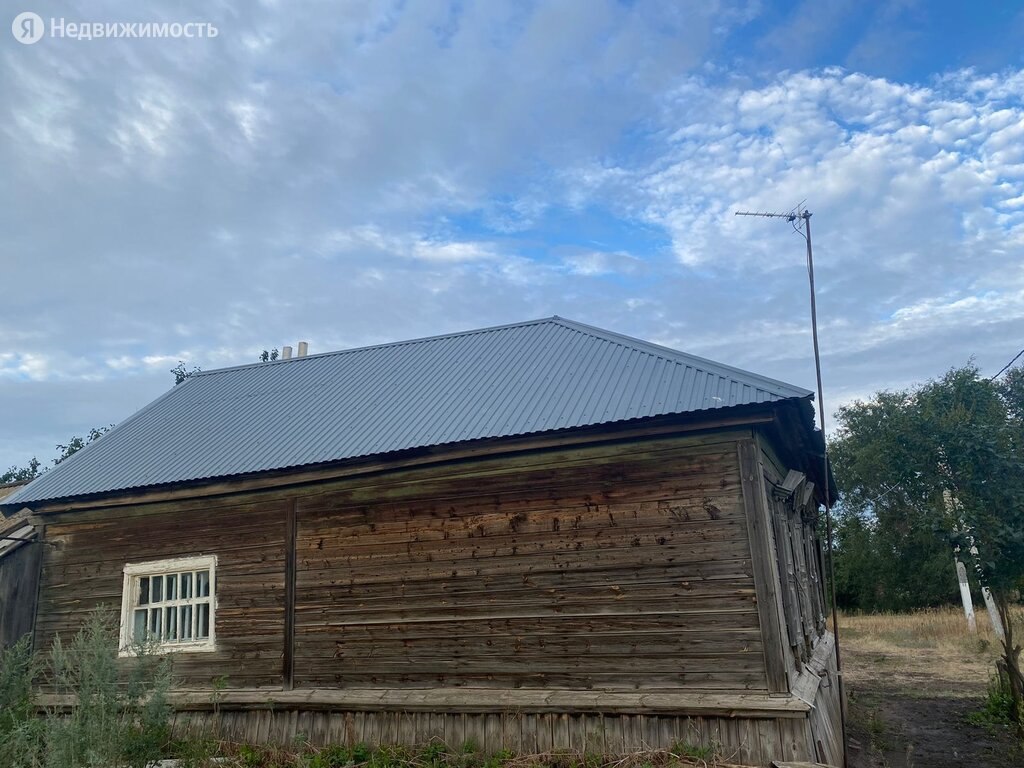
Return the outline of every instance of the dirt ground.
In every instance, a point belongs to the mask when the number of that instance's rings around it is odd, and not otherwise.
[[[1017,745],[1006,727],[971,724],[968,716],[981,710],[996,646],[987,622],[980,622],[978,637],[967,635],[961,613],[946,611],[924,615],[877,617],[844,617],[840,623],[848,704],[848,731],[851,768],[1024,768],[1024,751]]]

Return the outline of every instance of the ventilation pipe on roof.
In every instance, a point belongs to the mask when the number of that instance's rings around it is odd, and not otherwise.
[[[281,354],[281,358],[286,360],[292,358],[292,347],[287,345],[282,347]]]
[[[308,343],[304,341],[298,342],[296,357],[303,357],[307,356],[308,352]]]

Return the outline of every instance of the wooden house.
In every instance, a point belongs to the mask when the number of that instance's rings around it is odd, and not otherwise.
[[[42,477],[0,502],[5,514],[29,514],[42,552],[33,639],[39,648],[76,629],[87,611],[104,602],[120,611],[123,644],[144,636],[175,656],[177,723],[209,722],[216,701],[217,723],[228,738],[286,741],[300,733],[313,742],[420,743],[439,737],[455,747],[468,740],[483,750],[622,752],[683,742],[717,745],[735,761],[766,765],[773,759],[841,762],[835,652],[825,621],[818,506],[832,486],[822,474],[823,439],[813,426],[812,395],[807,390],[555,316],[546,320],[206,372],[187,380]]]
[[[26,546],[35,542],[35,529],[28,519],[26,510],[5,518],[0,518],[0,649],[12,645],[32,630],[39,569],[40,548],[36,546]],[[27,481],[0,484],[0,501],[18,491]]]

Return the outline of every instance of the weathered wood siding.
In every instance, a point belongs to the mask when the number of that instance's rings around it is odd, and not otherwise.
[[[768,690],[735,440],[727,436],[665,439],[528,454],[446,468],[395,473],[372,481],[353,481],[297,499],[296,648],[294,662],[296,687],[484,687]]]
[[[41,545],[35,542],[20,545],[4,554],[0,559],[0,649],[11,645],[32,631],[37,588]]]
[[[814,698],[814,705],[809,715],[810,734],[813,741],[815,759],[823,763],[837,766],[842,765],[843,754],[841,716],[842,701],[837,673],[835,653],[833,649],[827,656],[824,670]]]
[[[47,526],[46,539],[58,545],[45,549],[36,632],[37,647],[47,648],[57,633],[67,637],[78,631],[87,612],[101,603],[120,613],[124,563],[203,554],[218,555],[216,625],[217,651],[176,655],[174,673],[186,685],[209,686],[215,678],[226,677],[229,685],[241,687],[281,685],[284,617],[285,502],[275,501],[243,504],[209,501],[196,508],[176,508],[164,514],[148,514],[145,508],[122,508],[110,511],[105,519],[75,522],[73,517]]]
[[[668,749],[679,743],[714,745],[727,762],[768,768],[773,760],[815,761],[806,717],[790,718],[703,717],[511,712],[491,714],[408,712],[313,712],[293,710],[263,710],[255,712],[183,712],[176,715],[174,726],[180,732],[216,733],[223,739],[246,743],[293,744],[298,737],[312,744],[423,745],[440,740],[457,753],[467,742],[486,755],[505,750],[518,754],[541,754],[554,751],[596,755],[619,755],[645,750]]]
[[[777,566],[787,645],[786,655],[791,668],[798,672],[810,658],[817,641],[826,632],[824,582],[821,566],[821,543],[817,532],[818,502],[814,495],[814,486],[800,472],[793,472],[802,479],[791,493],[781,493],[776,490],[768,490],[766,496],[771,519],[773,551]],[[782,464],[763,438],[760,442],[762,450],[761,457],[765,483],[768,489],[779,489],[791,471]]]
[[[439,737],[455,748],[468,739],[487,751],[543,752],[554,749],[613,752],[667,747],[677,740],[720,745],[733,760],[767,765],[771,759],[812,760],[821,755],[814,740],[834,745],[838,717],[826,690],[817,710],[766,707],[768,703],[801,703],[788,693],[804,671],[799,652],[821,609],[807,588],[820,588],[798,508],[778,504],[771,492],[786,472],[754,432],[741,430],[538,449],[329,479],[229,496],[60,513],[47,524],[42,579],[36,642],[75,632],[87,611],[100,602],[119,608],[124,563],[217,553],[217,652],[178,655],[175,673],[204,701],[215,678],[228,678],[219,712],[181,711],[178,727],[215,723],[226,737],[284,743],[301,733],[314,742],[421,743]],[[574,706],[600,692],[636,697],[633,707]],[[240,695],[257,686],[268,689],[262,710]],[[383,701],[387,690],[416,702],[417,711]],[[573,704],[555,712],[544,704],[553,696],[574,696]],[[516,705],[495,710],[494,701],[504,690],[517,697]],[[792,623],[796,606],[810,623]],[[651,696],[672,699],[654,709]]]

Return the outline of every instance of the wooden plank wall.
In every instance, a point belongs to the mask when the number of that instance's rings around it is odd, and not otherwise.
[[[444,686],[562,688],[768,690],[734,437],[677,438],[536,453],[453,468],[397,473],[371,483],[350,482],[297,500],[297,565],[294,673],[296,687],[403,687]]]
[[[835,650],[828,655],[824,673],[818,686],[809,720],[816,758],[819,762],[840,766],[843,760],[840,688],[838,682]]]
[[[87,611],[98,604],[120,608],[123,563],[207,553],[218,554],[217,652],[177,655],[177,673],[186,687],[201,687],[225,676],[229,687],[404,687],[441,686],[765,691],[766,678],[734,436],[718,434],[570,448],[309,485],[283,492],[72,513],[51,521],[46,538],[58,545],[46,550],[37,628],[38,647],[47,647],[56,633],[74,634]],[[296,539],[294,657],[286,655],[287,545],[290,535]],[[288,529],[292,504],[296,507],[295,534]]]
[[[36,630],[37,648],[48,648],[57,632],[66,638],[76,634],[89,610],[101,604],[120,612],[124,563],[203,554],[217,554],[216,652],[177,654],[174,666],[175,675],[187,686],[208,686],[223,675],[232,687],[281,686],[284,639],[284,577],[286,521],[286,502],[235,503],[205,503],[202,508],[176,509],[172,514],[154,515],[129,507],[109,511],[102,520],[55,522],[47,526],[46,539],[58,545],[45,549]]]
[[[557,751],[599,755],[620,755],[644,750],[669,749],[678,743],[715,745],[727,761],[755,766],[769,766],[772,760],[813,761],[806,717],[769,719],[706,717],[509,712],[490,714],[412,712],[305,712],[298,710],[264,710],[260,711],[182,712],[175,716],[174,728],[179,732],[206,733],[239,743],[293,744],[300,740],[315,745],[337,744],[374,746],[400,744],[415,746],[440,741],[456,752],[468,743],[485,755],[507,750],[517,754],[539,754]]]
[[[486,698],[491,688],[574,690],[773,693],[767,666],[763,639],[748,527],[748,506],[756,503],[766,524],[763,553],[774,546],[756,440],[749,431],[563,448],[350,478],[219,499],[191,500],[64,515],[48,524],[47,539],[59,545],[45,550],[36,642],[47,646],[57,632],[72,634],[97,602],[120,607],[123,563],[210,553],[218,554],[217,652],[178,655],[174,669],[186,688],[206,688],[223,676],[229,688],[382,689],[446,688]],[[455,747],[472,740],[482,749],[539,753],[555,749],[613,752],[669,747],[675,740],[719,744],[736,762],[815,759],[807,716],[672,717],[664,715],[516,712],[445,711],[442,699],[434,712],[305,710],[300,706],[251,711],[179,712],[178,727],[216,725],[230,738],[286,743],[301,733],[316,742],[421,743],[437,737]],[[757,471],[745,489],[740,459]],[[285,604],[295,603],[294,624],[287,622]]]
[[[37,542],[19,545],[0,558],[0,648],[8,647],[32,631],[42,545]]]

